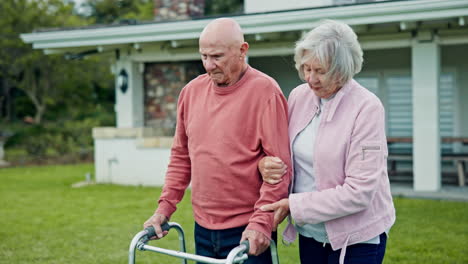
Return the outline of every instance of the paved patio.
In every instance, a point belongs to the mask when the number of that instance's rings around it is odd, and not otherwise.
[[[393,197],[399,197],[414,198],[425,199],[442,200],[461,201],[468,202],[468,187],[466,186],[462,187],[449,185],[443,185],[439,191],[435,192],[417,192],[413,190],[412,184],[404,183],[391,183],[391,189]]]

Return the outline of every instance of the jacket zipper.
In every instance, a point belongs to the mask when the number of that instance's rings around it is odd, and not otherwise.
[[[328,234],[325,234],[325,241],[329,241],[330,243],[330,240],[328,238]],[[327,242],[323,242],[323,246],[324,248],[327,244]],[[325,230],[326,232],[326,229]]]
[[[380,146],[362,146],[362,160],[366,159],[365,158],[365,151],[368,150],[380,150]]]

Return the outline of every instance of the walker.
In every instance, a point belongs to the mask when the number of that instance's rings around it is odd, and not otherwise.
[[[192,254],[186,252],[185,237],[182,227],[178,223],[170,222],[161,226],[164,231],[168,231],[171,229],[177,229],[180,246],[180,251],[173,250],[147,245],[149,238],[155,236],[155,231],[153,227],[146,228],[135,235],[130,243],[129,252],[129,264],[134,264],[136,256],[136,249],[143,251],[150,251],[167,255],[179,258],[181,258],[182,264],[187,264],[187,260],[190,260],[203,263],[216,264],[224,264],[243,263],[248,257],[247,253],[249,249],[249,241],[244,241],[230,251],[226,259],[219,259]],[[273,264],[277,264],[279,263],[276,245],[273,239],[270,243],[270,247]]]

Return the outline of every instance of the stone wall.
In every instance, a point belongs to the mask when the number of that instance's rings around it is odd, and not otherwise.
[[[188,82],[197,76],[205,72],[200,61],[192,62],[155,63],[147,63],[145,66],[144,80],[145,94],[145,126],[153,128],[154,135],[159,136],[173,136],[175,131],[177,103],[178,97],[181,90]]]
[[[155,20],[159,21],[168,20],[182,20],[199,17],[203,17],[204,13],[205,0],[154,0],[154,16]]]

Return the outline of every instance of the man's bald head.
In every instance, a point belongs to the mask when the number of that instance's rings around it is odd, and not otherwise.
[[[199,49],[204,67],[208,74],[216,85],[221,86],[230,86],[237,82],[243,75],[247,68],[245,59],[249,46],[244,40],[243,34],[239,25],[235,20],[228,18],[219,18],[209,23],[200,35],[199,45]]]
[[[240,47],[244,42],[244,38],[242,30],[240,26],[234,19],[228,18],[220,18],[212,21],[206,26],[200,35],[200,44],[205,41],[205,44],[209,44],[219,46],[221,45],[227,47]]]

